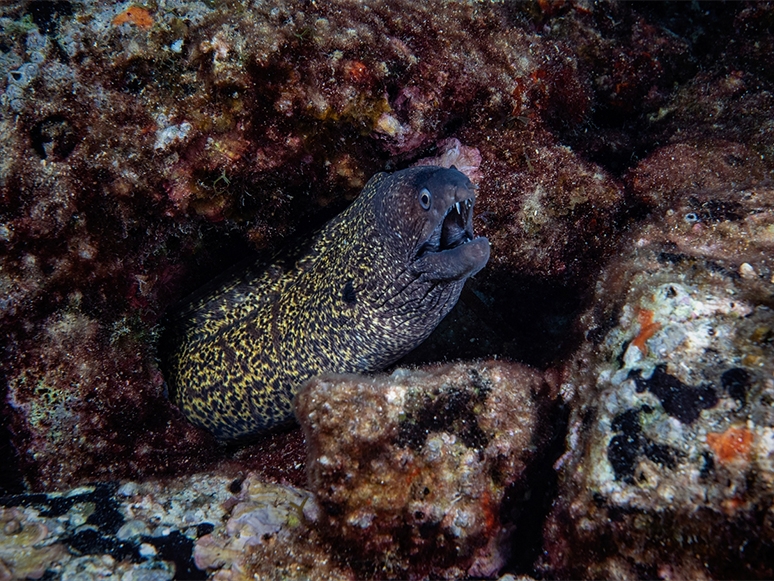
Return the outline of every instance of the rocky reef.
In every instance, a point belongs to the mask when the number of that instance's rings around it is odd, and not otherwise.
[[[771,3],[631,3],[576,0],[298,2],[257,0],[120,2],[18,0],[0,5],[0,331],[5,339],[0,357],[0,579],[105,576],[133,579],[281,577],[317,578],[533,575],[548,578],[685,578],[772,577],[774,463],[773,373],[774,105],[772,7]],[[491,262],[467,286],[458,305],[426,343],[381,377],[317,378],[298,401],[302,430],[274,433],[244,446],[224,446],[188,423],[167,399],[155,349],[165,312],[186,295],[241,259],[261,259],[321,226],[354,199],[370,175],[420,163],[455,164],[478,185],[475,230],[492,241]]]
[[[636,176],[657,176],[658,182],[642,192],[659,205],[650,222],[632,231],[619,259],[601,273],[592,307],[581,319],[589,337],[570,364],[561,388],[571,408],[567,451],[557,464],[561,481],[559,499],[546,526],[547,570],[562,577],[595,578],[615,576],[661,578],[765,578],[774,574],[772,519],[769,515],[774,487],[774,415],[774,352],[772,348],[774,268],[774,189],[762,186],[734,189],[730,181],[711,189],[700,179],[687,187],[680,167],[664,171],[661,159],[675,148],[657,152],[633,171]],[[691,150],[682,163],[688,165],[696,157],[728,159],[737,148],[722,144],[702,151]]]

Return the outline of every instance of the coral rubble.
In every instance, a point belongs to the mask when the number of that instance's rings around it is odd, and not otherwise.
[[[53,578],[75,581],[110,578],[151,581],[211,579],[237,581],[247,579],[276,577],[281,572],[284,579],[352,579],[351,571],[336,566],[328,554],[328,547],[311,528],[316,514],[315,503],[308,492],[287,486],[267,484],[262,475],[251,473],[240,477],[210,472],[165,481],[136,483],[132,481],[81,487],[59,493],[10,495],[0,499],[0,580]]]
[[[257,578],[266,579],[353,579],[352,571],[338,565],[330,555],[328,545],[321,540],[314,527],[318,511],[311,493],[285,486],[264,484],[255,474],[248,474],[241,486],[241,490],[226,503],[227,518],[224,526],[216,526],[214,530],[197,541],[193,554],[198,568],[212,572],[212,579],[218,581],[246,581]]]

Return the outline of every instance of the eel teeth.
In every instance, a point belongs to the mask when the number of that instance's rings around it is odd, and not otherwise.
[[[460,202],[457,202],[455,205],[456,209],[458,214],[461,214],[461,211]]]

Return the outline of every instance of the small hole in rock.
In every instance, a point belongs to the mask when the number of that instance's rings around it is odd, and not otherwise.
[[[69,156],[75,148],[79,140],[77,133],[71,122],[63,116],[56,114],[47,117],[33,127],[30,134],[33,148],[41,159],[62,160]]]

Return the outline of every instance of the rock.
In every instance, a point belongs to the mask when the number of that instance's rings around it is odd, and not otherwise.
[[[437,145],[437,154],[435,157],[419,159],[414,165],[432,165],[449,168],[453,166],[467,176],[474,185],[479,183],[482,177],[479,169],[482,161],[482,157],[478,149],[464,145],[457,138],[450,138],[441,141]]]
[[[196,540],[211,531],[227,513],[224,505],[232,497],[233,475],[217,474],[200,474],[164,481],[138,483],[130,482],[86,486],[55,493],[0,496],[0,580],[7,570],[10,579],[60,578],[74,581],[113,578],[129,581],[168,581],[173,578],[204,579],[206,574],[195,566],[192,555]]]
[[[692,192],[659,198],[662,213],[634,232],[618,258],[610,261],[599,280],[591,309],[583,317],[588,341],[574,358],[560,389],[572,407],[566,453],[556,465],[560,472],[560,495],[545,527],[546,547],[545,569],[559,576],[579,578],[626,577],[724,578],[769,577],[774,573],[774,521],[766,516],[774,496],[774,416],[770,407],[774,392],[774,348],[771,341],[774,318],[771,301],[774,240],[774,190],[764,186],[739,189],[718,187],[708,192],[697,185]],[[683,160],[675,158],[673,171],[680,172]],[[681,188],[683,183],[677,174],[672,187]]]
[[[716,140],[702,143],[676,143],[661,147],[629,172],[627,178],[637,199],[651,208],[657,208],[661,213],[697,195],[707,197],[707,193],[715,191],[725,195],[731,190],[738,191],[761,182],[770,174],[771,168],[762,156],[744,144]],[[714,219],[722,219],[721,208],[716,208]],[[701,211],[695,201],[695,211]]]
[[[496,574],[507,558],[507,529],[500,518],[505,492],[523,477],[527,466],[539,453],[542,443],[538,423],[552,401],[552,389],[542,374],[515,364],[492,361],[482,363],[446,365],[415,370],[399,369],[391,374],[373,377],[328,375],[310,381],[297,396],[296,411],[308,444],[307,468],[310,488],[321,511],[316,527],[336,551],[355,567],[376,575],[459,578],[468,574],[488,577]]]
[[[194,558],[197,566],[212,573],[212,579],[220,581],[246,581],[258,578],[275,578],[278,574],[284,579],[341,579],[352,579],[350,568],[331,559],[329,545],[322,541],[313,526],[317,513],[316,503],[308,492],[290,487],[263,483],[253,474],[248,474],[239,493],[227,502],[227,519],[224,526],[219,523],[213,531],[198,540],[194,549]]]
[[[49,530],[45,523],[38,519],[33,511],[12,507],[14,508],[0,508],[0,579],[6,580],[17,579],[36,579],[41,578],[49,567],[66,555],[64,544],[53,542],[48,538]]]
[[[514,271],[551,280],[585,279],[591,274],[597,274],[595,266],[599,258],[609,247],[614,229],[614,219],[624,199],[622,186],[600,166],[586,162],[569,148],[553,143],[540,142],[547,137],[538,133],[536,142],[525,145],[520,138],[507,131],[490,140],[481,148],[485,161],[482,166],[486,186],[481,197],[483,220],[482,235],[489,237],[494,251],[488,274],[490,278],[499,278],[503,271]]]
[[[82,487],[57,493],[16,495],[0,497],[0,579],[60,578],[73,581],[114,578],[124,581],[168,581],[172,579],[212,579],[237,581],[269,577],[281,571],[285,579],[352,579],[351,569],[331,558],[329,545],[320,538],[313,526],[319,514],[311,493],[292,487],[262,482],[263,475],[251,473],[241,477],[223,473],[200,473],[191,476],[144,483],[127,482]]]

